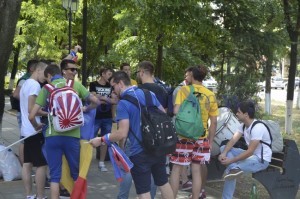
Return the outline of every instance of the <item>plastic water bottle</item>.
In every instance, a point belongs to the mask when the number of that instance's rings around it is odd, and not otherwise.
[[[250,199],[259,199],[257,187],[255,183],[254,184],[253,182],[252,187],[250,194]]]

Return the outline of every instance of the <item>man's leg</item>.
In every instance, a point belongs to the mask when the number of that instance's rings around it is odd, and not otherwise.
[[[207,180],[208,170],[207,171],[207,166],[205,164],[201,164],[201,171],[202,183],[200,191],[200,193],[203,193],[204,191]]]
[[[44,196],[45,189],[44,189],[46,177],[46,170],[47,166],[39,166],[41,167],[37,167],[36,172],[35,178],[36,184],[37,194],[37,198],[43,198]]]
[[[222,198],[223,199],[232,199],[233,197],[233,195],[235,191],[236,183],[236,179],[231,179],[233,180],[225,180],[223,189]]]
[[[19,153],[19,159],[21,166],[23,165],[24,161],[24,143],[20,143],[19,146],[19,151],[18,149]]]
[[[171,199],[175,198],[171,187],[169,183],[164,184],[166,185],[160,186],[159,187],[159,188],[161,192],[162,198],[165,199]]]
[[[103,136],[111,132],[112,126],[112,119],[110,118],[106,118],[108,119],[101,119],[101,136]],[[100,157],[99,166],[101,171],[106,172],[107,170],[104,163],[107,152],[107,145],[101,145],[100,148]]]
[[[29,196],[33,195],[32,188],[32,181],[31,177],[32,165],[31,163],[24,163],[22,169],[22,178],[24,185],[25,191],[27,196]]]
[[[192,163],[192,178],[193,176],[192,181],[192,198],[194,199],[198,199],[199,197],[199,196],[201,189],[201,180],[202,182],[201,173],[201,165],[198,163]]]
[[[178,196],[177,195],[177,194],[179,187],[180,175],[184,166],[183,165],[173,164],[172,170],[169,181],[170,181],[170,185],[172,189],[174,197]]]
[[[148,193],[138,194],[138,198],[141,199],[151,199],[150,192],[146,192]]]
[[[126,171],[122,170],[123,176],[123,180],[120,184],[119,191],[119,195],[118,193],[117,199],[128,199],[130,190],[132,183],[132,177],[130,172],[126,173],[124,172]]]
[[[53,182],[51,182],[50,187],[51,195],[51,199],[59,199],[59,183]]]

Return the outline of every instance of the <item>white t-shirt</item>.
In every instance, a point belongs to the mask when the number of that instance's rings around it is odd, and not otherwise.
[[[252,131],[251,128],[253,123],[257,120],[254,120],[252,124],[247,128],[245,126],[244,132],[243,129],[244,124],[241,124],[241,125],[238,130],[239,132],[243,134],[247,145],[249,145],[250,141],[253,140],[261,140],[266,143],[271,144],[270,136],[268,131],[264,124],[260,123],[256,124],[253,128]],[[269,146],[265,145],[266,144],[259,143],[259,144],[255,150],[254,153],[254,155],[259,156],[257,157],[261,158],[261,152],[263,146],[263,159],[266,161],[270,162],[271,160],[272,155],[272,151]],[[251,131],[251,135],[250,133],[250,129]]]
[[[28,107],[28,100],[29,96],[33,96],[33,95],[37,96],[41,90],[40,85],[37,80],[31,79],[29,79],[25,81],[21,88],[20,93],[20,106],[22,122],[21,131],[21,136],[25,136],[26,137],[32,135],[36,132],[34,128],[30,122],[28,118],[29,114]],[[40,120],[40,117],[36,117],[36,120],[39,124]]]

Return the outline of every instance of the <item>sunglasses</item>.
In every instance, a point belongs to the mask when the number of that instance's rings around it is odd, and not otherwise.
[[[76,68],[67,68],[64,70],[71,70],[72,72],[76,71],[77,73],[78,69]]]

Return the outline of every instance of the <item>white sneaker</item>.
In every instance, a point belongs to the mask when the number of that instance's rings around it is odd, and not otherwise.
[[[106,165],[102,165],[100,166],[99,164],[99,168],[101,172],[107,172],[109,170],[104,166]]]
[[[32,196],[27,196],[26,199],[36,199],[36,195],[30,195]]]

